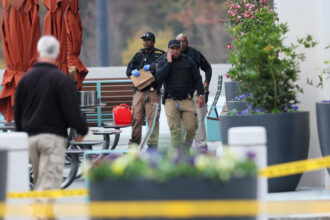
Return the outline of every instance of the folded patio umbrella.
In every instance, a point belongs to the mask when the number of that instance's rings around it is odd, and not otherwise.
[[[0,1],[3,6],[3,11],[1,25],[1,31],[3,47],[3,51],[7,68],[5,71],[2,82],[2,89],[0,95],[0,111],[8,122],[14,120],[13,110],[15,89],[20,79],[28,69],[32,67],[37,58],[36,43],[40,37],[40,24],[38,11],[39,9],[38,4],[38,0],[14,0],[10,1],[4,0],[0,0]]]
[[[42,0],[43,4],[45,5],[48,10],[48,11],[44,19],[44,35],[52,35],[58,39],[60,43],[60,51],[56,64],[60,70],[61,70],[67,74],[68,74],[67,57],[67,38],[65,24],[64,12],[67,5],[67,0]]]
[[[67,38],[67,52],[68,60],[69,72],[74,72],[77,83],[77,89],[80,90],[82,89],[82,83],[87,75],[88,71],[85,66],[81,61],[79,57],[81,51],[82,39],[82,26],[81,19],[79,13],[79,0],[67,0],[67,7],[65,13],[65,18]]]

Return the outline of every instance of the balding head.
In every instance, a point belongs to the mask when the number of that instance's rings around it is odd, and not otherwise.
[[[186,35],[182,33],[178,35],[177,34],[176,40],[180,41],[180,45],[183,52],[187,49],[188,45],[188,40]]]

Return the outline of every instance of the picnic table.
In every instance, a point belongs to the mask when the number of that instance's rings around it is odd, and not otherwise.
[[[118,143],[119,139],[119,137],[117,141],[116,140],[117,135],[121,136],[120,135],[120,134],[122,131],[118,129],[100,128],[99,129],[95,129],[91,130],[94,135],[103,135],[104,143],[105,141],[103,149],[109,149],[110,145],[110,135],[115,135],[115,139],[111,147],[111,149],[115,149]]]
[[[104,128],[109,128],[116,129],[120,131],[122,130],[119,130],[126,127],[130,127],[132,125],[130,124],[117,124],[113,122],[103,122]],[[115,138],[113,143],[111,149],[115,149],[118,143],[120,138],[120,133],[122,132],[119,132],[115,134]]]

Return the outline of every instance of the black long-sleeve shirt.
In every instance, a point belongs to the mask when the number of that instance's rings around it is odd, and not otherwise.
[[[165,93],[167,97],[171,97],[179,99],[187,98],[188,94],[192,96],[195,90],[197,90],[198,95],[203,95],[204,93],[201,75],[198,68],[193,60],[185,55],[181,54],[178,59],[173,59],[172,63],[167,62],[167,56],[165,53],[160,59],[157,63],[157,70],[155,76],[157,82],[164,82]]]
[[[165,52],[159,49],[155,48],[154,49],[149,52],[148,52],[144,49],[140,49],[133,57],[131,61],[129,63],[127,67],[126,73],[127,77],[131,78],[129,77],[133,74],[131,74],[131,71],[135,69],[139,70],[148,64],[152,65],[150,70],[153,75],[154,73],[154,67],[152,64]],[[156,82],[154,82],[149,86],[145,87],[147,88],[142,89],[142,91],[145,91],[149,89],[150,87],[151,86],[155,87],[157,90],[159,94],[161,85]],[[134,87],[134,91],[136,91],[138,89]]]
[[[182,51],[182,53],[193,59],[194,62],[196,63],[197,67],[202,69],[205,73],[205,80],[209,85],[212,75],[212,70],[211,66],[201,52],[196,49],[192,47],[188,46],[186,50],[184,51]]]
[[[16,90],[14,111],[16,128],[17,131],[22,131],[26,132],[31,136],[43,133],[49,133],[67,137],[67,129],[70,127],[76,129],[79,135],[83,135],[87,134],[88,128],[86,123],[81,114],[77,94],[71,79],[62,72],[54,65],[47,63],[36,63],[31,71],[27,72],[20,81]]]

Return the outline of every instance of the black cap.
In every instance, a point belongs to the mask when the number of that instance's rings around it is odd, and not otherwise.
[[[144,33],[141,37],[141,39],[145,39],[144,38],[154,41],[155,41],[155,35],[151,32],[148,32]]]
[[[171,40],[170,40],[168,44],[168,48],[175,47],[175,46],[180,47],[180,41],[179,41],[175,39]]]

